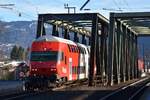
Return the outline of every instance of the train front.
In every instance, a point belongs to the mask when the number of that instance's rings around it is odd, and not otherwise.
[[[46,86],[49,82],[53,83],[57,81],[57,64],[61,54],[58,49],[58,44],[56,43],[54,43],[42,41],[36,42],[36,41],[32,43],[30,55],[30,75],[29,80],[30,78],[30,84],[35,85],[36,83],[40,84],[40,86],[44,84],[45,85],[46,83]],[[39,86],[35,86],[37,87]]]
[[[39,77],[47,78],[51,81],[55,81],[57,77],[57,64],[59,57],[60,54],[58,48],[57,44],[49,42],[33,42],[31,51],[30,62],[30,76],[34,76]]]

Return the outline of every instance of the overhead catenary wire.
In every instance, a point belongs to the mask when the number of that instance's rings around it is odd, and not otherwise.
[[[19,14],[18,15],[19,17],[23,17],[31,20],[34,20],[38,18],[36,14],[36,17],[29,14],[25,12],[22,12],[24,11],[19,8],[17,8],[15,4],[0,4],[0,8],[3,9],[11,11],[13,13]]]
[[[39,7],[36,5],[32,3],[30,2],[32,1],[26,0],[23,1],[26,2],[26,3],[31,5],[36,11],[37,15],[39,14]]]
[[[109,8],[102,8],[102,10],[113,11],[124,11],[120,9]]]
[[[124,11],[120,8],[122,7],[119,7],[118,2],[117,4],[116,0],[113,0],[113,2],[122,13]]]
[[[126,0],[123,0],[123,1],[130,10],[132,10],[132,8],[131,8]]]
[[[106,7],[108,8],[101,8],[98,10],[103,10],[114,11],[118,11],[129,10],[127,7],[122,7],[121,10],[119,9],[114,8],[110,8]],[[150,7],[144,7],[140,8],[132,8],[132,10],[138,10],[136,9],[141,10],[150,10]]]
[[[33,9],[37,12],[35,14],[33,13],[32,15],[27,13],[28,12],[25,12],[24,8],[23,10],[19,8],[21,7],[17,8],[17,6],[15,6],[14,12],[19,13],[21,16],[18,17],[24,17],[31,20],[37,20],[39,12],[38,11],[38,7],[33,4],[27,0],[24,0],[24,2],[25,2],[33,8],[35,8]]]
[[[25,12],[21,11],[17,9],[14,9],[13,11],[19,14],[20,14],[22,15],[18,17],[24,17],[31,20],[34,20],[38,18],[37,15],[35,16],[29,14]]]
[[[2,7],[4,6],[0,7],[0,8],[9,9],[7,10],[12,10],[12,11],[21,15],[20,17],[29,17],[27,18],[32,19],[36,18],[37,20],[37,14],[39,14],[39,9],[37,5],[33,3],[29,0],[24,0],[24,2],[25,2],[31,6],[33,7],[31,8],[35,8],[36,14],[34,15],[35,14],[31,14],[33,15],[29,14],[23,10],[20,10],[23,8],[14,8],[16,9],[9,7]],[[138,9],[139,10],[146,9],[144,10],[149,10],[150,8],[150,7],[135,8],[131,7],[133,8],[130,7],[127,1],[128,0],[123,0],[127,7],[120,7],[118,2],[115,1],[117,0],[113,0],[113,2],[116,6],[118,9],[114,8],[110,8],[106,7],[108,8],[101,8],[96,10],[114,11],[118,11],[122,12],[124,10],[130,10],[128,9],[132,10],[130,9],[134,10]]]

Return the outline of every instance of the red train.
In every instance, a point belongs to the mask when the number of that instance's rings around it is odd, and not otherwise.
[[[86,46],[82,44],[76,43],[70,40],[64,39],[58,37],[52,36],[42,36],[34,41],[32,44],[31,48],[30,61],[30,78],[36,77],[36,81],[37,79],[37,77],[41,79],[41,77],[51,82],[60,82],[76,80],[87,78],[88,78],[89,66],[89,48]],[[30,79],[33,80],[35,79]]]

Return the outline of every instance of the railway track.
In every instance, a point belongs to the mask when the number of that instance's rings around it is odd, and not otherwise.
[[[100,100],[119,100],[117,99],[126,100],[138,100],[139,97],[142,91],[144,91],[145,88],[150,85],[149,80],[150,78],[145,78],[139,81],[137,81],[131,84],[124,87],[122,87],[116,91],[105,95],[103,98],[102,96]],[[12,100],[17,99],[19,100],[23,98],[28,97],[36,96],[50,92],[49,93],[53,92],[51,93],[54,93],[56,91],[63,90],[72,89],[70,88],[74,87],[87,84],[87,80],[84,80],[80,81],[68,82],[59,87],[57,87],[45,90],[39,91],[35,90],[37,91],[25,92],[19,93],[6,95],[4,96],[0,96],[0,99],[3,100]]]
[[[26,93],[28,92],[22,92],[24,91],[20,92],[10,93],[4,95],[0,95],[1,100],[10,100],[14,99],[18,96],[20,96],[21,98],[21,96],[29,94],[31,92]]]
[[[73,87],[85,84],[87,84],[87,80],[82,80],[78,81],[80,80],[77,81],[67,82],[62,85],[58,87],[52,87],[48,89],[42,90],[35,89],[34,91],[25,91],[8,94],[4,95],[0,95],[0,100],[14,100],[18,99],[19,100],[21,98],[32,96],[38,95],[44,93],[48,92],[55,91],[63,89],[67,89]]]
[[[117,99],[126,100],[138,100],[140,96],[141,96],[143,92],[146,88],[148,86],[150,86],[150,78],[149,77],[142,80],[135,82],[127,86],[121,88],[105,96],[100,99],[101,100],[119,100]]]

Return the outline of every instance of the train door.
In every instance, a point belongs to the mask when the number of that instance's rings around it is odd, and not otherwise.
[[[72,80],[72,58],[69,58],[69,80]]]
[[[84,54],[80,54],[80,61],[79,74],[79,79],[81,79],[85,78],[85,66],[84,63],[85,65],[84,61],[85,63],[85,58]]]

